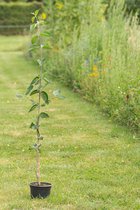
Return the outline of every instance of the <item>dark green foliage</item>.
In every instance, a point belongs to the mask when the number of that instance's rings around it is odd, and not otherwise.
[[[31,12],[36,10],[37,9],[41,8],[43,11],[43,6],[42,4],[37,2],[31,3],[26,3],[22,2],[18,3],[18,2],[16,3],[0,3],[0,34],[9,35],[20,34],[27,33],[29,29],[29,26],[31,22]]]
[[[25,95],[28,95],[31,91],[33,89],[33,85],[30,85],[27,89]]]
[[[36,124],[32,122],[30,126],[30,128],[36,130],[37,128]]]
[[[127,6],[127,12],[130,13],[135,14],[137,11],[139,20],[140,22],[140,0],[126,0]]]
[[[49,116],[47,113],[43,112],[41,112],[39,116],[39,118],[48,118]]]
[[[136,12],[137,10],[140,11],[140,0],[126,0],[127,7],[129,11],[131,11]]]
[[[41,91],[41,96],[43,100],[45,103],[46,104],[50,103],[49,102],[48,98],[48,94],[44,91]]]
[[[39,93],[39,90],[35,89],[37,90],[33,90],[30,94],[31,97],[33,95]]]
[[[126,14],[131,14],[129,13],[135,14],[137,11],[138,15],[138,16],[140,20],[140,0],[125,0],[126,12]],[[103,0],[102,2],[106,4],[108,4],[107,11],[110,6],[112,1],[113,2],[112,0],[111,0]],[[115,0],[114,3],[116,3]]]
[[[29,112],[30,112],[37,108],[39,104],[35,104],[30,108]]]

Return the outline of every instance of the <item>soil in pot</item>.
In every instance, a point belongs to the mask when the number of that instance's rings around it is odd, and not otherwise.
[[[50,183],[42,182],[41,182],[39,186],[38,183],[39,182],[32,182],[34,183],[30,183],[30,190],[31,198],[45,198],[49,196],[50,194],[51,189],[52,185]]]

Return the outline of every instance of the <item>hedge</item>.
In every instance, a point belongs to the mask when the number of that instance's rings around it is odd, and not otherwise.
[[[124,0],[126,8],[126,14],[131,14],[129,13],[135,14],[137,11],[137,13],[139,20],[140,23],[140,0]],[[107,10],[108,9],[112,1],[112,4],[114,2],[115,4],[115,1],[111,0],[102,0],[102,3],[108,4]]]
[[[21,2],[19,3],[0,3],[0,34],[5,35],[10,35],[21,34],[28,31],[29,30],[29,26],[31,22],[31,12],[36,11],[34,10],[41,8],[39,9],[43,10],[43,4],[38,2],[28,3]]]

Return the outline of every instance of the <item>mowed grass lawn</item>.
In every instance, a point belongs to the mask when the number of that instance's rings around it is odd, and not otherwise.
[[[48,87],[51,102],[47,109],[50,118],[42,121],[42,132],[45,137],[43,144],[41,155],[41,165],[42,181],[47,181],[52,183],[53,187],[50,197],[44,200],[35,199],[35,200],[30,199],[29,190],[29,183],[35,181],[35,152],[29,149],[35,141],[34,132],[28,128],[36,113],[28,114],[28,109],[31,103],[27,99],[21,100],[16,98],[16,93],[24,93],[27,86],[36,70],[36,66],[29,61],[25,59],[22,49],[22,45],[25,44],[28,38],[18,36],[16,37],[0,37],[0,135],[0,210],[90,210],[94,209],[101,210],[136,210],[140,209],[140,150],[139,139],[135,138],[127,129],[117,126],[107,119],[99,112],[97,108],[83,100],[76,94],[56,83],[51,83]],[[59,88],[66,99],[62,100],[53,98],[52,91]]]

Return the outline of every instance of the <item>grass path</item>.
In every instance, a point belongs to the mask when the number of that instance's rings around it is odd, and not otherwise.
[[[29,189],[28,184],[35,180],[35,168],[34,151],[29,150],[30,146],[34,143],[34,133],[28,128],[34,115],[29,115],[27,111],[30,104],[27,100],[19,100],[15,98],[16,93],[22,92],[23,93],[29,82],[36,67],[24,58],[22,51],[22,44],[26,42],[26,37],[0,37],[0,123],[0,210],[95,210],[93,209],[102,210],[136,210],[140,209],[140,152],[139,141],[133,138],[132,134],[126,129],[115,125],[100,114],[96,107],[86,102],[79,97],[60,85],[55,83],[50,85],[48,90],[51,98],[53,89],[61,88],[62,93],[67,97],[63,100],[53,99],[47,109],[51,119],[43,122],[43,126],[42,131],[45,136],[44,145],[42,148],[42,181],[47,181],[53,184],[51,196],[45,200],[31,200],[29,196]]]

